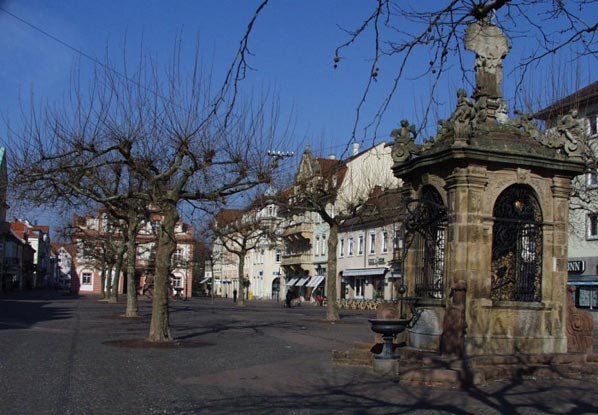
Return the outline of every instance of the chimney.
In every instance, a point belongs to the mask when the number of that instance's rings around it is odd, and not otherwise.
[[[334,154],[330,154],[328,157],[328,159],[333,160],[337,159],[336,158],[336,157]]]
[[[352,155],[354,155],[358,154],[360,145],[358,142],[353,142],[352,145]]]

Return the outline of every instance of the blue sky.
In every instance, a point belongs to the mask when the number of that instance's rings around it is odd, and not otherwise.
[[[145,50],[163,62],[171,58],[177,35],[182,37],[184,56],[192,56],[197,37],[201,48],[202,64],[213,72],[216,86],[220,82],[234,55],[247,24],[260,1],[256,0],[52,0],[0,0],[0,6],[28,23],[0,11],[0,113],[8,120],[15,119],[20,104],[27,110],[30,96],[43,105],[59,102],[68,91],[72,68],[76,66],[86,74],[94,63],[60,42],[63,42],[101,62],[107,54],[112,60],[121,61],[125,40],[129,57],[134,57],[142,42]],[[334,50],[348,38],[341,28],[354,29],[376,3],[364,0],[272,0],[258,20],[251,41],[251,65],[255,68],[243,85],[245,92],[275,90],[280,98],[282,117],[293,117],[293,140],[277,150],[301,152],[307,142],[323,155],[334,153],[339,157],[351,138],[357,106],[368,78],[373,38],[367,36],[343,53],[339,68],[333,69]],[[415,78],[415,72],[410,70],[376,132],[357,130],[357,138],[366,146],[382,141],[389,141],[388,134],[404,117],[418,124],[429,96],[430,78]],[[437,98],[440,104],[436,116],[447,118],[453,109],[457,88],[464,86],[459,67],[452,67],[447,71]],[[397,62],[388,61],[383,64],[361,119],[367,123],[388,91]],[[505,62],[505,90],[508,98],[513,88],[514,75],[508,75],[510,68],[534,43],[525,37],[525,28],[519,28],[523,37],[513,42],[513,50]],[[545,92],[551,80],[546,64],[536,68],[529,82]],[[591,68],[596,66],[596,57],[589,57],[579,65],[582,75],[581,86],[597,79],[591,77]],[[414,57],[412,70],[428,64],[430,56],[424,51]],[[573,64],[565,59],[553,62],[570,78]],[[467,52],[464,56],[466,66],[473,66],[473,55]],[[4,129],[0,126],[0,144],[4,144]],[[437,4],[431,1],[421,0],[413,4]]]
[[[255,69],[244,84],[245,91],[275,90],[279,96],[283,115],[292,114],[295,123],[293,151],[301,150],[307,141],[320,151],[340,154],[351,136],[356,108],[368,78],[373,38],[366,37],[344,53],[338,69],[333,68],[334,49],[348,38],[341,28],[353,29],[359,25],[375,3],[364,0],[272,0],[258,21],[252,38],[250,63]],[[181,34],[185,53],[191,58],[197,37],[200,44],[203,65],[212,70],[217,84],[230,63],[247,23],[260,2],[256,0],[171,0],[167,1],[145,0],[53,0],[0,0],[0,6],[22,19],[89,56],[103,62],[106,55],[120,62],[125,38],[129,55],[133,58],[142,42],[146,51],[165,63],[171,56],[176,37]],[[84,73],[93,65],[90,60],[6,13],[0,12],[0,112],[12,117],[20,100],[26,103],[32,93],[39,102],[55,103],[68,91],[71,69],[78,63]],[[430,84],[430,78],[413,79],[413,70],[400,86],[395,100],[387,112],[377,132],[358,130],[357,135],[367,146],[373,141],[388,140],[388,134],[403,117],[420,124]],[[398,63],[391,61],[381,67],[380,74],[366,105],[362,119],[367,122],[387,92]],[[451,113],[456,89],[463,86],[460,69],[454,67],[447,72],[439,97],[438,117],[444,118]],[[505,65],[505,74],[532,41],[518,39]],[[412,61],[414,70],[420,65],[426,65],[431,56],[421,53]],[[537,67],[533,83],[546,87],[545,75]],[[464,55],[466,66],[474,61],[470,52]],[[507,75],[505,86],[508,96],[511,85]],[[413,4],[435,3],[423,0]]]

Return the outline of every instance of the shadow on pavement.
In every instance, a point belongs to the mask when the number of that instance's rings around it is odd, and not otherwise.
[[[213,399],[198,399],[192,407],[181,407],[174,409],[176,414],[295,414],[299,415],[326,414],[404,414],[458,414],[467,415],[490,414],[585,414],[598,413],[598,407],[593,401],[594,385],[581,386],[577,384],[563,387],[562,382],[556,387],[551,383],[529,382],[513,382],[496,384],[484,390],[476,388],[462,390],[434,389],[401,385],[400,383],[387,380],[365,380],[360,376],[344,384],[336,383],[331,379],[318,379],[317,384],[298,387],[291,393],[280,392],[262,393],[251,390],[240,390],[234,391],[228,388],[220,390],[221,395]]]
[[[45,321],[67,319],[73,316],[73,307],[64,305],[63,301],[76,299],[76,296],[68,296],[60,292],[35,291],[31,292],[4,294],[0,299],[0,330],[9,329],[26,329],[41,321]],[[61,300],[59,303],[55,300]]]

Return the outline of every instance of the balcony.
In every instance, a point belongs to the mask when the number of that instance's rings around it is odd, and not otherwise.
[[[300,236],[306,239],[310,239],[313,235],[313,224],[301,223],[297,223],[299,224],[292,225],[285,227],[283,234],[284,237]]]
[[[283,255],[281,266],[295,266],[310,265],[313,263],[313,259],[311,253],[298,253],[296,254],[287,254]]]

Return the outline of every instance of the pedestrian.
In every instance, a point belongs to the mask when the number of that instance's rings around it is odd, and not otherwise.
[[[233,302],[236,303],[237,299],[237,291],[236,287],[233,291]]]
[[[292,294],[290,290],[288,290],[286,296],[286,307],[289,308],[291,307]]]

